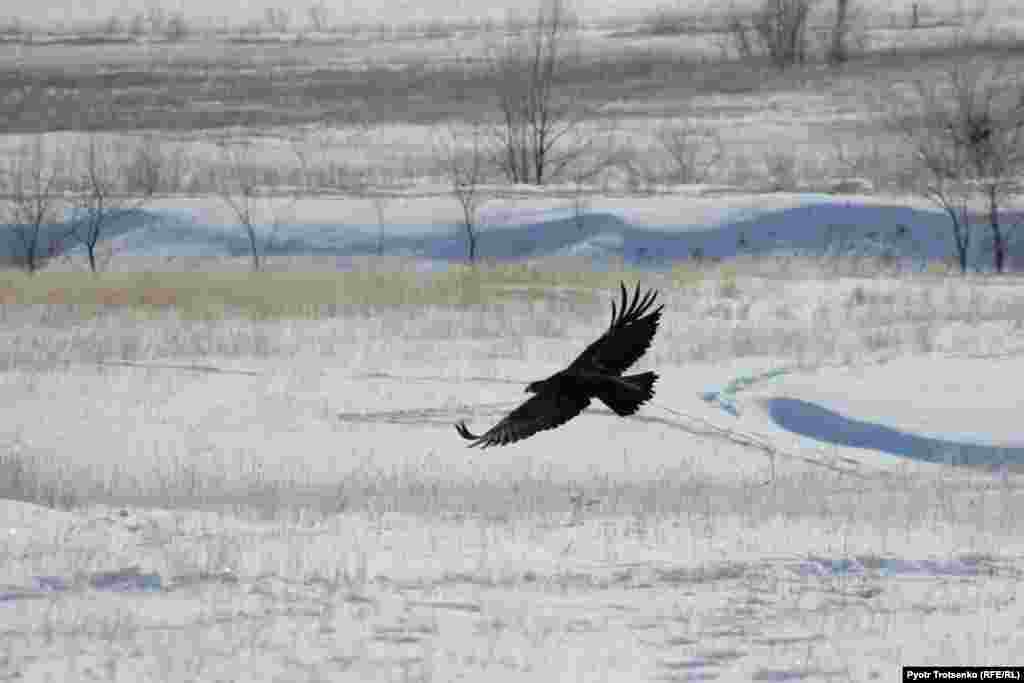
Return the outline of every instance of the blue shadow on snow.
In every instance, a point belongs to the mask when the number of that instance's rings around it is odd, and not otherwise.
[[[779,426],[791,432],[830,444],[875,450],[897,456],[928,462],[996,469],[1006,466],[1013,469],[1021,469],[1024,464],[1024,447],[1003,447],[915,435],[882,425],[853,419],[809,402],[791,398],[770,398],[765,401],[769,416]]]

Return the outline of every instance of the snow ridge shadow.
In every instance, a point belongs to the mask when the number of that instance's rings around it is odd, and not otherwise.
[[[788,431],[828,444],[875,450],[920,461],[994,469],[1005,467],[1024,471],[1024,447],[989,445],[965,441],[922,436],[875,423],[854,419],[815,404],[795,398],[774,397],[763,400],[763,404],[774,423]]]

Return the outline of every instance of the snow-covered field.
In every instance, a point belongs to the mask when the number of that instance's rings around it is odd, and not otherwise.
[[[332,22],[343,26],[348,23],[401,25],[411,22],[426,23],[436,19],[478,20],[485,16],[500,22],[510,14],[516,18],[535,9],[533,5],[500,0],[483,6],[473,5],[460,0],[432,0],[428,3],[411,3],[406,0],[388,0],[372,7],[353,0],[329,0],[323,4],[329,11]],[[647,17],[656,12],[676,12],[700,17],[734,8],[743,9],[757,6],[756,0],[738,0],[726,7],[715,0],[690,0],[684,4],[663,3],[658,0],[627,2],[612,0],[575,0],[570,6],[585,17],[600,21],[620,20],[624,17]],[[43,5],[26,0],[10,0],[9,12],[29,23],[56,24],[61,26],[99,22],[114,14],[126,20],[136,8],[130,8],[111,0],[98,0],[85,4],[64,0],[54,0]],[[225,17],[241,22],[263,18],[266,8],[281,9],[280,5],[268,0],[255,0],[242,6],[222,0],[182,0],[172,6],[201,25]],[[1002,17],[1019,16],[1020,6],[1012,0],[934,0],[921,8],[922,15],[975,11],[982,8]],[[879,0],[862,0],[857,7],[869,17],[909,14],[912,0],[883,1]],[[290,8],[293,22],[302,23],[305,19],[300,8]],[[832,10],[827,3],[822,3],[822,11]]]
[[[623,263],[643,269],[663,269],[686,259],[729,259],[736,255],[811,256],[848,262],[858,259],[886,262],[903,271],[923,270],[928,263],[953,259],[956,253],[948,216],[924,200],[912,197],[805,194],[742,194],[704,186],[665,187],[659,195],[607,197],[593,192],[582,196],[570,186],[552,186],[540,191],[498,186],[485,188],[492,198],[482,203],[475,229],[479,234],[478,256],[489,262],[533,261],[562,257],[585,258],[594,265]],[[430,269],[467,261],[467,244],[458,204],[439,187],[426,185],[411,191],[394,193],[376,198],[260,198],[252,202],[253,221],[271,268],[276,258],[313,253],[338,259],[339,268],[348,258],[380,254],[413,258]],[[246,234],[223,201],[208,199],[161,199],[148,205],[143,215],[127,217],[108,229],[112,269],[137,269],[140,263],[172,268],[186,258],[242,256],[250,249]],[[969,261],[972,271],[991,271],[992,252],[985,225],[975,225]],[[1024,243],[1011,231],[1011,269],[1024,261]],[[75,247],[57,268],[82,268],[82,247]],[[1020,208],[1011,203],[1004,216],[1007,223],[1019,222]]]
[[[485,452],[467,450],[451,425],[458,418],[486,428],[523,399],[522,387],[569,362],[607,323],[610,292],[550,291],[538,300],[509,295],[487,306],[370,307],[317,320],[180,319],[170,313],[142,316],[114,307],[83,321],[62,306],[3,307],[8,370],[0,376],[4,486],[67,511],[4,501],[0,589],[2,671],[21,680],[471,680],[486,676],[504,680],[871,680],[892,677],[902,664],[1010,664],[1022,649],[1021,440],[1013,378],[1024,372],[1024,296],[1017,277],[947,278],[905,270],[872,278],[838,277],[852,256],[792,259],[748,255],[683,285],[662,269],[634,270],[634,277],[663,292],[665,321],[642,365],[661,374],[654,403],[629,420],[597,407],[556,430]],[[673,234],[772,219],[775,211],[809,210],[801,197],[693,199],[603,208],[621,220],[667,224],[666,209],[684,223]],[[560,209],[534,197],[539,213],[495,206],[489,218],[505,230],[528,229]],[[824,221],[857,215],[844,204],[813,208]],[[809,230],[797,219],[778,223],[782,238]],[[928,227],[910,222],[911,233],[924,237]]]
[[[2,389],[18,434],[8,447],[83,498],[70,513],[9,501],[4,503],[3,632],[5,674],[28,680],[432,680],[493,676],[503,680],[658,680],[682,671],[731,680],[883,678],[903,664],[1011,663],[1021,650],[1020,476],[1014,470],[923,464],[916,453],[893,450],[889,434],[958,447],[965,432],[983,434],[1019,461],[1021,441],[1008,429],[1018,408],[998,382],[1024,370],[1019,358],[963,360],[937,354],[874,365],[799,370],[753,389],[737,420],[700,401],[692,390],[722,377],[774,365],[766,360],[678,365],[664,362],[665,338],[656,345],[651,363],[663,376],[656,402],[690,417],[653,408],[628,421],[596,409],[557,431],[483,454],[465,450],[449,423],[461,415],[489,423],[522,396],[502,379],[542,377],[553,365],[516,357],[558,355],[577,338],[556,340],[449,340],[432,361],[387,362],[417,345],[411,340],[330,365],[305,359],[245,361],[252,375],[191,372],[178,368],[90,367],[6,373]],[[738,445],[699,420],[748,433],[778,449],[773,469],[765,453]],[[841,415],[878,443],[848,444],[848,423],[816,419],[821,412]],[[122,504],[90,504],[92,486],[109,489]],[[809,420],[814,432],[790,431],[786,421]],[[763,404],[791,401],[782,420]]]
[[[1020,664],[1024,645],[1024,439],[1016,379],[1024,375],[1024,245],[1013,227],[1008,275],[993,276],[987,226],[975,225],[967,276],[957,276],[948,217],[922,198],[881,193],[823,194],[837,179],[859,188],[859,170],[884,176],[898,165],[881,121],[888,100],[908,85],[913,65],[866,75],[855,62],[834,81],[809,72],[799,86],[778,77],[766,94],[750,83],[620,102],[618,132],[640,157],[650,156],[654,124],[678,115],[680,100],[721,135],[731,164],[712,185],[485,186],[478,217],[480,270],[469,271],[459,205],[436,175],[438,126],[397,119],[354,130],[274,125],[160,134],[179,186],[107,224],[98,279],[84,273],[81,248],[70,248],[33,278],[0,274],[0,679],[21,681],[796,681],[893,679],[902,665]],[[626,420],[597,405],[563,426],[501,449],[467,450],[452,425],[458,419],[485,430],[525,398],[524,385],[560,369],[604,330],[619,274],[660,291],[664,320],[639,369],[659,372],[655,400]],[[222,158],[221,139],[249,140],[247,164],[279,173],[250,206],[266,273],[215,279],[205,270],[247,270],[248,240],[236,216],[203,178]],[[200,111],[234,81],[216,72],[262,48],[196,44],[95,48],[112,72],[143,59],[183,74],[210,58]],[[265,64],[294,49],[297,64],[425,63],[461,55],[458,40],[284,45]],[[289,186],[286,170],[297,158],[317,169],[377,169],[382,183],[345,196]],[[294,317],[221,293],[244,281],[256,297],[322,285],[327,291]],[[695,50],[712,59],[720,47],[705,34],[683,48],[674,39],[614,38],[604,31],[585,34],[586,48]],[[780,150],[792,155],[795,192],[765,192],[717,183],[728,176],[766,178],[768,156]],[[30,71],[81,62],[82,46],[10,44],[0,48]],[[936,32],[897,30],[872,22],[873,46],[929,45]],[[87,137],[78,132],[47,132],[46,153],[71,165]],[[123,164],[146,134],[116,130],[97,136]],[[1007,36],[1022,27],[1019,6],[1008,1],[989,7]],[[154,295],[138,307],[120,288],[139,270]],[[180,277],[194,278],[189,294],[240,309],[188,307]],[[11,160],[31,136],[0,136],[0,157]],[[369,20],[409,19],[409,6],[391,2]],[[864,8],[903,17],[909,7],[874,2]],[[423,298],[391,296],[411,279]],[[67,226],[45,227],[44,253]],[[1019,224],[1024,202],[1004,214],[1006,226]],[[161,108],[142,97],[138,116]]]

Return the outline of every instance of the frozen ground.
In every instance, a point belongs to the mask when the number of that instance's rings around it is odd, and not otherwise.
[[[329,317],[297,320],[196,319],[111,305],[84,319],[70,304],[0,305],[0,536],[0,678],[27,681],[400,681],[887,680],[904,664],[1019,664],[1024,638],[1020,409],[1014,380],[1024,372],[1024,293],[1018,276],[951,278],[921,271],[926,262],[953,255],[948,222],[933,206],[907,197],[742,194],[720,186],[651,188],[651,196],[618,197],[566,187],[490,189],[480,217],[482,258],[556,263],[563,256],[622,267],[663,291],[666,319],[643,365],[660,373],[656,402],[626,421],[597,406],[565,426],[508,448],[468,451],[451,426],[459,418],[485,429],[524,398],[522,386],[561,367],[601,330],[608,317],[607,298],[565,288],[532,298],[511,293],[487,305],[345,306]],[[410,257],[430,272],[465,260],[457,205],[443,186],[412,185],[437,167],[430,126],[415,120],[374,127],[361,139],[306,138],[313,165],[381,169],[411,188],[375,198],[260,198],[254,206],[271,271],[287,268],[294,255],[316,253],[338,269],[378,253]],[[919,73],[915,61],[905,71],[857,72],[833,86],[702,92],[692,103],[699,121],[715,121],[735,160],[760,168],[761,154],[790,149],[801,173],[827,185],[838,169],[825,152],[873,169],[893,163],[878,118],[904,79]],[[110,226],[111,268],[202,268],[208,257],[245,256],[245,237],[221,201],[163,196]],[[316,63],[432,62],[473,48],[481,38],[386,42],[371,38],[301,48]],[[199,41],[193,45],[87,47],[89,58],[129,70],[191,55],[217,60],[236,50]],[[903,31],[910,4],[872,2],[872,47],[930,45],[950,37],[948,27]],[[643,157],[657,117],[686,111],[684,89],[626,104],[623,131]],[[715,38],[621,38],[587,32],[587,49],[719,53]],[[184,189],[215,166],[219,136],[190,130],[162,150],[192,159],[175,170]],[[274,171],[287,168],[291,126],[235,133],[256,142],[253,161]],[[39,67],[62,69],[83,62],[83,47],[9,45],[0,52]],[[994,38],[1020,30],[1019,6],[990,2]],[[408,6],[394,2],[372,7],[374,21],[410,20]],[[984,226],[978,226],[971,268],[988,268]],[[81,133],[47,133],[49,143],[69,156]],[[674,260],[699,257],[689,280],[667,270]],[[45,21],[77,21],[71,8],[50,4]],[[333,5],[348,20],[361,20],[356,8]],[[25,139],[5,135],[0,145],[10,151]],[[74,251],[58,268],[83,268]],[[115,9],[100,2],[85,10],[103,16]],[[271,48],[240,48],[246,59]]]
[[[741,417],[729,419],[698,399],[691,390],[723,374],[761,369],[765,362],[665,367],[657,402],[692,416],[688,421],[654,407],[625,422],[600,409],[516,447],[480,453],[465,449],[449,423],[462,415],[487,424],[521,397],[520,387],[499,380],[542,376],[547,364],[467,361],[441,373],[435,364],[395,363],[385,373],[326,368],[310,363],[247,362],[254,375],[190,373],[168,368],[82,367],[41,375],[7,373],[3,388],[22,453],[84,481],[107,481],[124,506],[88,505],[66,513],[13,502],[2,504],[5,537],[0,594],[5,675],[22,680],[451,680],[487,676],[505,680],[673,680],[691,676],[729,680],[870,680],[890,677],[905,663],[1011,663],[1022,648],[1020,482],[1016,472],[928,465],[889,437],[950,442],[974,432],[1019,459],[1020,440],[1010,429],[1017,406],[993,386],[1024,371],[1021,360],[960,359],[936,357],[865,366],[796,371],[740,394]],[[773,481],[765,454],[680,428],[699,418],[757,435],[778,447]],[[268,521],[202,510],[236,499],[250,505],[257,484]],[[822,413],[843,415],[875,442],[849,444],[846,422],[818,418]],[[163,496],[190,501],[153,510],[129,502]],[[469,371],[499,375],[494,381],[459,379]],[[196,480],[190,496],[175,488],[188,476]]]
[[[1016,279],[840,278],[768,279],[740,274],[731,286],[712,282],[684,292],[651,272],[667,303],[665,321],[643,365],[662,374],[655,403],[627,421],[596,407],[563,427],[507,448],[468,451],[451,426],[457,418],[486,427],[523,399],[522,386],[569,361],[607,322],[607,300],[582,306],[558,292],[539,302],[516,300],[486,308],[377,311],[325,320],[248,322],[139,319],[115,311],[86,323],[52,317],[57,310],[8,311],[3,345],[10,357],[38,356],[0,375],[6,480],[70,506],[66,512],[5,500],[0,511],[5,537],[0,559],[0,672],[18,680],[523,680],[879,680],[898,675],[899,665],[1014,663],[1023,645],[1020,451],[1014,378],[1023,373],[1020,286]],[[700,396],[714,388],[728,396],[736,417]],[[783,371],[745,385],[740,379]]]

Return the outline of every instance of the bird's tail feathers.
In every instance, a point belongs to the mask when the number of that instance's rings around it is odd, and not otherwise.
[[[654,371],[637,374],[615,378],[603,383],[596,393],[598,398],[617,414],[621,416],[628,416],[636,413],[640,406],[654,396],[653,386],[659,377]]]
[[[472,433],[469,429],[465,421],[460,421],[455,424],[458,434],[463,438],[467,440],[478,440],[480,436]]]
[[[474,434],[470,431],[466,422],[464,421],[458,421],[455,425],[457,431],[461,437],[474,443],[467,444],[471,448],[477,446],[484,448],[486,448],[488,444],[484,443],[483,435]]]

